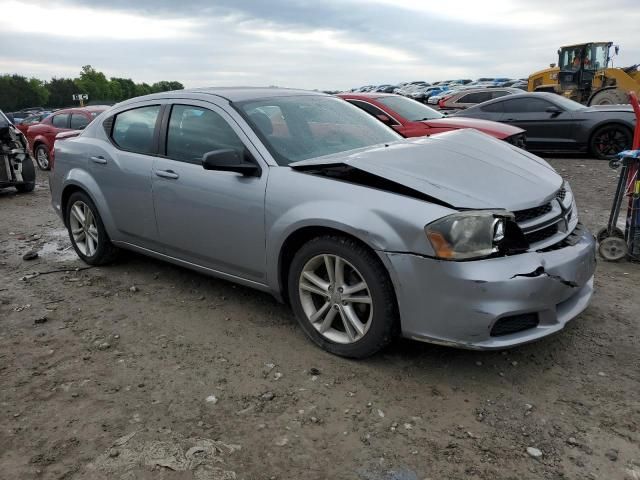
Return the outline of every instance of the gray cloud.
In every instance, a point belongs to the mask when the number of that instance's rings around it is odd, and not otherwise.
[[[53,75],[68,76],[88,62],[109,75],[130,77],[137,81],[180,80],[188,86],[217,85],[277,85],[307,88],[344,88],[369,83],[380,83],[419,79],[432,80],[454,77],[474,78],[485,75],[525,76],[555,60],[555,50],[562,44],[593,40],[613,40],[623,46],[617,64],[640,62],[640,44],[635,30],[640,22],[637,0],[610,0],[605,9],[598,0],[566,0],[561,3],[549,0],[500,0],[497,7],[491,2],[491,13],[466,11],[463,0],[434,11],[424,7],[422,2],[396,4],[391,0],[331,0],[320,2],[293,0],[252,1],[246,0],[184,1],[177,10],[175,2],[166,0],[110,1],[107,8],[103,1],[90,1],[59,4],[85,9],[96,33],[82,38],[59,36],[56,24],[37,32],[7,31],[0,17],[0,44],[10,47],[0,50],[0,72],[15,72],[47,78]],[[186,21],[189,26],[169,38],[150,33],[146,39],[116,33],[117,26],[104,21],[106,11],[117,11],[151,21]],[[51,3],[30,2],[36,6],[50,7]]]

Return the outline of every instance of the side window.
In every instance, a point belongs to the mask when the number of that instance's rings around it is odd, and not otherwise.
[[[85,115],[75,113],[71,115],[71,129],[80,130],[85,128],[89,123],[89,120]]]
[[[502,90],[504,91],[492,91],[491,94],[491,98],[499,98],[505,96],[509,94],[509,93],[510,92]]]
[[[491,99],[491,92],[477,92],[475,93],[471,93],[466,95],[459,99],[457,103],[471,103],[475,104],[477,103],[481,103],[490,99]]]
[[[551,104],[544,100],[536,98],[518,98],[504,102],[505,108],[505,112],[512,113],[529,113],[544,112]]]
[[[172,109],[168,128],[166,149],[167,157],[177,160],[191,163],[200,164],[205,153],[216,150],[227,149],[244,150],[245,146],[230,125],[218,114],[210,110],[200,107],[184,105],[174,105]]]
[[[348,102],[358,107],[375,117],[379,115],[384,115],[390,118],[390,125],[398,125],[398,123],[385,112],[377,107],[366,102],[355,100],[348,100]]]
[[[52,125],[57,128],[68,128],[68,122],[69,114],[59,114],[52,117]]]
[[[153,135],[157,118],[160,110],[160,105],[148,106],[125,111],[116,115],[112,131],[112,138],[116,145],[122,149],[133,152],[140,153],[151,153],[153,149]]]
[[[481,111],[491,113],[502,113],[504,110],[503,105],[504,107],[504,102],[495,102],[497,103],[493,103],[486,105],[480,107]]]

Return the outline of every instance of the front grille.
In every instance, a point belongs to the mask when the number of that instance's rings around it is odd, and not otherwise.
[[[494,337],[507,335],[537,327],[539,322],[537,313],[529,313],[527,314],[523,314],[504,317],[496,321],[489,334]]]
[[[525,233],[525,237],[530,244],[534,244],[545,240],[549,238],[558,233],[558,224],[556,223],[542,229],[527,233]]]
[[[515,212],[515,221],[518,223],[539,217],[548,213],[552,210],[552,206],[550,202],[546,204],[541,206]]]
[[[562,202],[563,202],[566,196],[566,188],[563,186],[558,192],[556,195],[556,199],[557,198]]]

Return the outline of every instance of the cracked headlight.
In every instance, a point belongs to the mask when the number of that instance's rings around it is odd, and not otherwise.
[[[449,260],[465,260],[486,257],[500,251],[500,247],[505,238],[508,220],[513,220],[513,214],[502,211],[467,211],[453,214],[435,221],[425,226],[425,233],[438,258]]]

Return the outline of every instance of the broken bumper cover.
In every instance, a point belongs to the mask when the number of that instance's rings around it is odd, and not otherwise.
[[[381,252],[382,259],[390,269],[395,284],[400,313],[403,335],[418,340],[473,349],[500,349],[533,341],[561,330],[567,323],[586,308],[593,293],[593,278],[595,270],[595,238],[584,228],[577,242],[570,246],[546,252],[532,252],[506,257],[464,262],[445,261],[404,253]]]

